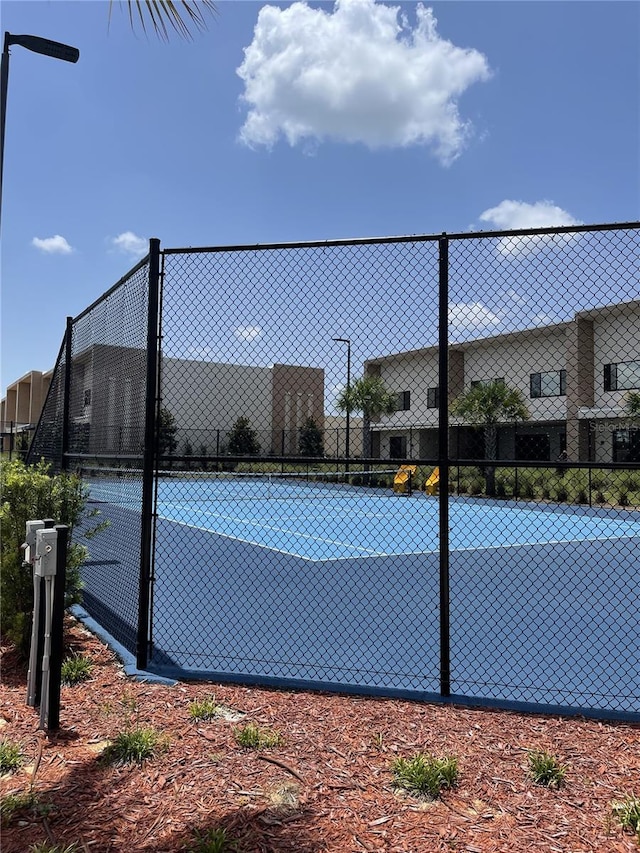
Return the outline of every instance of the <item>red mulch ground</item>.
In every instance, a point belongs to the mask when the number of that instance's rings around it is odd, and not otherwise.
[[[612,817],[610,802],[627,794],[640,795],[640,728],[633,725],[422,704],[412,702],[261,689],[197,682],[166,686],[144,684],[126,678],[115,656],[77,622],[68,622],[69,645],[95,662],[91,680],[79,686],[62,688],[61,731],[49,737],[37,731],[38,713],[25,705],[26,678],[11,648],[3,648],[1,737],[20,743],[26,764],[13,775],[0,778],[0,795],[28,792],[39,748],[42,752],[33,786],[46,813],[21,813],[2,829],[3,853],[24,853],[33,843],[78,844],[78,851],[194,851],[194,832],[223,826],[239,853],[288,853],[386,851],[390,853],[429,853],[443,850],[470,853],[587,853],[638,853],[640,848],[633,836],[623,832]],[[457,786],[434,802],[422,802],[394,791],[390,763],[398,756],[409,757],[419,750],[459,757],[460,777]],[[168,750],[140,766],[108,766],[98,758],[105,741],[123,729],[135,703],[134,720],[156,727],[169,737]],[[245,720],[280,731],[285,745],[257,751],[240,748],[233,735],[239,724],[220,719],[201,724],[189,721],[190,702],[215,695],[217,701],[246,714]],[[556,792],[536,785],[527,778],[527,749],[547,749],[568,766],[566,784]]]

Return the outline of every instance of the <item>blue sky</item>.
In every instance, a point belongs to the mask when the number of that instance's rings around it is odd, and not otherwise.
[[[2,30],[40,35],[79,47],[81,60],[74,66],[13,47],[11,57],[5,152],[2,224],[2,387],[31,369],[48,369],[56,358],[67,315],[75,315],[118,280],[140,257],[150,236],[158,236],[164,246],[242,244],[636,220],[640,217],[640,5],[632,2],[449,2],[427,5],[346,0],[339,4],[222,2],[207,31],[188,44],[174,37],[168,44],[131,31],[125,14],[116,4],[109,28],[106,2],[32,2],[2,2]]]

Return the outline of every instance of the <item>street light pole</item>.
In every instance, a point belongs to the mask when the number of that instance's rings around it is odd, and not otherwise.
[[[336,342],[341,342],[347,345],[347,400],[349,403],[349,396],[351,381],[351,343],[350,339],[342,338],[332,338]],[[350,406],[348,405],[346,409],[346,427],[345,450],[345,455],[348,461],[350,456]],[[349,463],[347,460],[346,468],[347,472],[349,468]]]
[[[5,32],[3,50],[0,67],[0,218],[1,216],[3,177],[4,149],[8,84],[9,68],[9,49],[11,45],[19,45],[28,50],[57,59],[73,63],[77,62],[79,57],[79,50],[68,45],[33,35],[15,35]]]

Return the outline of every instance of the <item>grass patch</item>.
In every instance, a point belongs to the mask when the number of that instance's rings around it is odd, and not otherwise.
[[[396,786],[417,795],[426,796],[435,799],[439,797],[443,789],[451,788],[458,779],[458,763],[455,757],[438,758],[428,753],[419,753],[408,759],[399,758],[392,764],[392,769]]]
[[[69,845],[62,846],[58,845],[52,845],[47,842],[41,842],[30,846],[29,853],[80,853],[77,844],[73,843]]]
[[[0,799],[0,821],[4,827],[11,822],[14,818],[30,813],[37,816],[44,816],[51,810],[51,806],[47,804],[42,803],[39,797],[32,789],[23,793],[6,795]]]
[[[238,850],[237,845],[229,836],[227,832],[224,828],[212,828],[202,832],[196,831],[195,836],[194,843],[187,849],[187,853],[234,853]]]
[[[160,734],[151,727],[136,727],[119,733],[103,752],[102,758],[106,763],[119,764],[141,763],[146,760],[152,758],[166,747],[166,743]]]
[[[89,679],[94,665],[88,657],[80,655],[73,655],[63,660],[61,668],[61,673],[62,683],[67,686],[74,686]]]
[[[261,728],[254,724],[250,723],[243,727],[235,730],[235,737],[238,744],[244,748],[251,748],[255,749],[273,747],[282,744],[283,740],[281,736],[278,732]]]
[[[0,774],[4,774],[13,772],[18,769],[22,762],[22,754],[19,745],[6,739],[0,740]]]
[[[640,798],[630,795],[619,801],[613,802],[611,806],[614,817],[617,819],[620,825],[624,830],[634,832],[640,842]]]
[[[555,756],[545,751],[533,750],[528,753],[529,770],[529,774],[535,783],[553,789],[559,789],[564,782],[566,774],[566,767],[560,763]]]
[[[195,700],[189,704],[189,717],[193,722],[209,720],[218,716],[220,707],[214,697],[199,700]]]

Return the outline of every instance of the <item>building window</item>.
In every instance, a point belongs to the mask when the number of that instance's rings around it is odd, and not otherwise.
[[[633,429],[614,430],[612,437],[612,456],[613,462],[623,463],[640,461],[640,429]]]
[[[437,387],[427,388],[427,408],[439,408],[439,388]]]
[[[403,392],[399,392],[395,394],[395,411],[410,411],[410,391],[405,391]]]
[[[91,405],[91,398],[92,394],[91,389],[86,389],[85,391],[84,389],[83,403],[84,407],[87,407]]]
[[[471,388],[482,387],[488,386],[495,383],[505,384],[504,376],[499,378],[490,379],[484,380],[475,380],[471,381]]]
[[[604,390],[608,391],[640,389],[640,361],[628,361],[630,362],[614,363],[604,365]]]
[[[406,436],[391,436],[389,442],[389,448],[390,458],[395,459],[404,459],[407,455],[407,441]]]
[[[558,371],[552,371],[530,374],[530,397],[535,398],[561,396],[566,396],[566,369]]]

